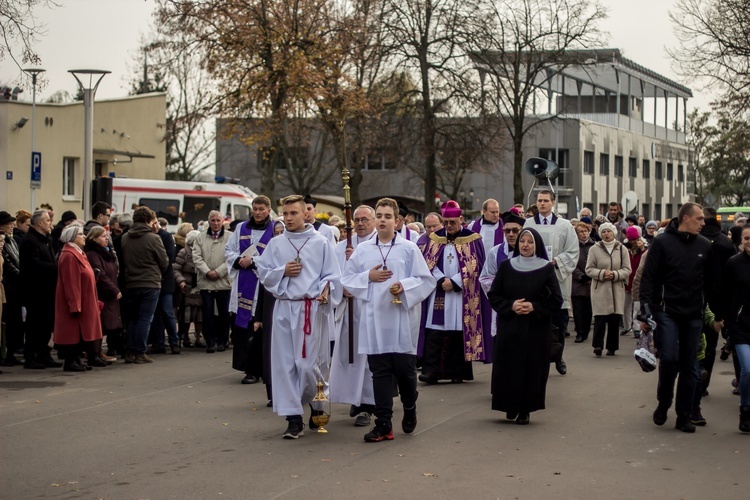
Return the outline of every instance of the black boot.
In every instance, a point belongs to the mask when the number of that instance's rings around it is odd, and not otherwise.
[[[740,417],[739,430],[742,432],[750,433],[750,406],[740,406]]]
[[[691,422],[689,414],[685,414],[683,415],[678,415],[675,426],[675,428],[683,432],[690,433],[695,433],[696,429],[695,425]]]

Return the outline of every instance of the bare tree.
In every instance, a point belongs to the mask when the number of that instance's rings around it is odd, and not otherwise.
[[[507,129],[513,142],[514,200],[523,203],[524,195],[522,184],[523,142],[527,134],[544,122],[557,119],[560,112],[553,111],[544,115],[536,115],[533,104],[536,96],[542,92],[569,67],[583,65],[589,56],[574,50],[596,47],[604,43],[605,37],[598,24],[606,17],[605,11],[596,0],[488,0],[483,5],[483,22],[476,38],[472,40],[473,58],[484,78],[491,76],[495,99],[489,102],[497,107],[492,109]]]
[[[45,32],[44,26],[37,21],[33,14],[34,9],[57,7],[56,3],[50,0],[0,0],[0,36],[3,42],[0,46],[0,61],[9,56],[20,69],[27,64],[35,65],[40,63],[41,59],[34,49],[33,46]]]
[[[387,34],[386,43],[393,51],[393,60],[397,68],[410,76],[417,83],[412,93],[404,96],[406,105],[417,104],[414,114],[407,109],[401,116],[412,116],[419,122],[420,164],[411,163],[410,167],[416,171],[424,183],[425,207],[429,207],[437,188],[438,155],[440,139],[438,116],[453,116],[452,111],[466,108],[456,104],[462,101],[464,105],[478,95],[476,81],[467,57],[466,45],[471,36],[467,30],[478,25],[479,20],[472,20],[477,11],[477,0],[387,0],[387,14],[382,22]]]
[[[707,78],[707,87],[720,89],[725,92],[724,100],[738,109],[745,110],[750,109],[750,22],[750,9],[746,0],[677,0],[674,9],[669,13],[679,45],[667,50],[675,61],[675,65],[680,74],[692,80]]]

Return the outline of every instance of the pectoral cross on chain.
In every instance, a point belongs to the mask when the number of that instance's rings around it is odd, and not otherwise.
[[[446,255],[450,265],[451,263],[451,266],[454,259],[454,255],[453,253],[448,253],[450,254]]]

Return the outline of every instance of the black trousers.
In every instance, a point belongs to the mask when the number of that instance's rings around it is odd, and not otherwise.
[[[575,296],[571,298],[572,304],[576,336],[585,339],[589,337],[593,315],[591,300],[589,296],[583,296],[579,297]]]
[[[400,398],[404,408],[414,408],[417,398],[417,382],[416,355],[401,353],[387,353],[385,354],[368,354],[368,360],[369,368],[372,373],[375,404],[375,413],[377,425],[390,428],[393,414],[393,378],[395,377],[399,390]]]
[[[443,379],[452,380],[456,379],[465,380],[473,380],[473,370],[471,362],[465,360],[464,347],[464,335],[462,331],[451,331],[437,330],[426,328],[425,333],[424,354],[421,374],[439,380]]]
[[[54,307],[51,311],[45,307],[37,307],[30,305],[27,308],[26,333],[24,352],[24,357],[26,361],[35,360],[40,360],[50,358],[50,351],[49,342],[51,338],[54,321]]]
[[[565,338],[567,335],[567,328],[569,321],[569,313],[567,308],[561,308],[560,310],[552,314],[552,324],[558,328],[559,334],[559,341],[562,346],[558,360],[552,360],[556,362],[562,360],[563,356],[564,349],[565,343]]]
[[[230,318],[232,331],[233,353],[233,358],[232,367],[236,370],[245,372],[248,375],[252,375],[259,378],[263,377],[264,370],[263,363],[263,330],[261,328],[256,331],[252,331],[252,321],[248,326],[251,328],[245,328],[238,326],[234,323],[236,315],[231,313]]]
[[[701,384],[701,394],[706,390],[707,390],[710,384],[712,372],[715,361],[719,337],[720,335],[712,328],[704,328],[705,337],[707,342],[704,359],[700,362],[702,367],[706,370],[708,374],[706,379]]]
[[[617,351],[619,348],[619,326],[622,315],[616,314],[600,315],[594,317],[594,334],[592,342],[592,347],[597,348],[604,348],[604,338],[606,332],[606,349],[609,351]]]
[[[227,345],[229,338],[229,304],[231,296],[231,290],[201,290],[201,296],[203,303],[203,335],[206,340],[206,344],[210,347],[218,344]],[[214,317],[214,303],[218,311],[218,315]]]

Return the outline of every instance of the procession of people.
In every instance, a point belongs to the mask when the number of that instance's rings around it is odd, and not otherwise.
[[[551,364],[561,377],[570,370],[563,356],[572,310],[576,344],[590,341],[594,356],[615,356],[632,339],[652,333],[659,362],[654,424],[664,425],[674,401],[677,430],[689,433],[708,423],[701,410],[721,336],[735,361],[736,392],[740,397],[740,431],[750,433],[750,281],[750,227],[740,227],[736,244],[720,231],[714,210],[689,202],[657,231],[660,222],[623,216],[616,202],[597,218],[586,208],[572,221],[555,213],[555,191],[541,188],[532,207],[515,205],[503,211],[495,198],[484,201],[480,217],[473,221],[455,199],[442,203],[439,211],[425,214],[422,225],[412,222],[409,208],[390,197],[356,207],[339,228],[316,219],[317,201],[310,195],[291,195],[280,199],[280,218],[272,218],[273,201],[261,194],[254,199],[250,219],[231,222],[214,210],[202,228],[183,223],[175,237],[161,227],[154,211],[142,206],[111,221],[111,207],[99,202],[92,210],[96,217],[85,223],[69,211],[53,231],[53,211],[41,208],[31,214],[0,211],[0,240],[2,271],[3,365],[35,370],[62,367],[64,371],[84,373],[122,361],[136,365],[154,363],[154,354],[180,354],[183,348],[204,347],[207,354],[232,348],[232,368],[242,373],[241,384],[265,384],[269,407],[286,420],[285,439],[299,439],[307,429],[320,430],[329,421],[331,404],[346,404],[354,426],[370,428],[363,440],[375,442],[394,440],[394,413],[401,413],[401,431],[408,435],[416,430],[419,387],[469,383],[475,379],[474,362],[492,364],[490,407],[518,425],[529,425],[532,413],[544,409]],[[403,407],[394,411],[395,396]]]

